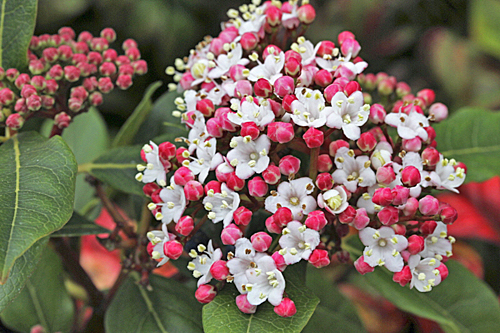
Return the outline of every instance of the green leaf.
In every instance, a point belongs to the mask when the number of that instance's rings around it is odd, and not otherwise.
[[[143,196],[144,194],[142,190],[143,184],[135,179],[135,175],[137,172],[137,164],[143,163],[140,157],[141,146],[127,146],[112,149],[107,151],[102,155],[90,163],[83,164],[79,166],[79,172],[86,172],[114,188],[124,192]]]
[[[27,65],[28,60],[27,51],[34,31],[37,11],[38,0],[0,0],[1,7],[0,18],[0,66],[5,69],[12,68],[21,69]]]
[[[111,333],[146,332],[150,333],[161,332],[202,332],[201,321],[201,304],[197,302],[193,295],[179,282],[152,274],[150,276],[151,292],[138,283],[140,279],[137,273],[132,273],[120,288],[105,314],[105,331]]]
[[[11,268],[15,261],[38,240],[63,227],[72,215],[77,165],[73,154],[61,137],[57,136],[48,140],[34,132],[25,132],[13,137],[0,147],[0,283],[5,283]]]
[[[320,300],[305,286],[305,269],[306,263],[304,262],[290,266],[285,270],[284,274],[286,282],[286,293],[295,303],[298,312],[293,316],[288,318],[279,317],[274,311],[274,307],[267,301],[259,306],[255,314],[245,314],[240,311],[236,305],[235,300],[239,293],[233,285],[227,285],[212,302],[203,307],[203,328],[206,333],[215,333],[264,332],[270,333],[275,332],[291,333],[294,332],[301,332],[311,317]]]
[[[65,287],[63,279],[63,270],[61,261],[58,255],[50,248],[47,246],[43,252],[41,261],[33,274],[26,283],[26,287],[21,293],[3,312],[0,316],[4,324],[12,329],[23,332],[30,332],[30,328],[38,324],[43,326],[47,332],[69,332],[73,323],[74,307],[73,302]]]
[[[493,0],[475,0],[470,2],[470,27],[471,37],[481,49],[499,58],[500,58],[500,20],[498,20],[500,13],[500,2]]]
[[[0,286],[0,313],[16,298],[24,287],[27,280],[32,274],[36,267],[41,257],[41,255],[46,246],[48,240],[48,236],[38,241],[32,246],[19,258],[15,262],[11,270],[11,277],[7,280],[5,284]]]
[[[427,293],[422,293],[407,287],[403,287],[392,281],[392,273],[386,269],[377,267],[374,272],[361,276],[358,280],[361,287],[368,285],[374,289],[402,310],[424,318],[438,322],[445,332],[462,333],[471,332],[500,332],[500,306],[496,296],[489,287],[460,264],[451,260],[446,263],[449,273],[447,279]],[[363,246],[357,237],[350,237],[345,248],[356,257],[361,255]]]
[[[72,212],[74,213],[66,225],[61,229],[51,234],[51,237],[76,237],[86,235],[91,235],[105,233],[110,233],[110,230],[102,227],[89,220],[76,212]]]
[[[447,158],[453,158],[466,164],[467,168],[466,182],[470,181],[479,182],[484,181],[492,177],[500,174],[500,160],[498,157],[500,153],[500,133],[497,126],[500,122],[500,113],[486,110],[479,108],[463,108],[455,113],[448,119],[434,126],[437,134],[438,150]]]
[[[162,82],[158,81],[153,83],[147,88],[143,98],[137,106],[134,111],[120,129],[113,141],[112,146],[113,147],[125,146],[131,144],[141,125],[145,120],[150,113],[153,107],[153,102],[152,104],[151,98],[154,93],[162,84]]]
[[[306,326],[303,331],[314,333],[319,332],[344,333],[351,332],[356,333],[365,332],[363,325],[352,303],[340,293],[331,276],[332,270],[328,268],[318,269],[308,264],[307,275],[307,281],[306,285],[319,297],[320,301],[311,319]]]

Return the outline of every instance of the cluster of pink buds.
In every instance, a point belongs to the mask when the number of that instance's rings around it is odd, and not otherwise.
[[[188,267],[198,279],[197,299],[205,304],[214,298],[217,290],[210,280],[232,282],[241,294],[236,299],[237,307],[245,313],[253,313],[260,304],[269,300],[279,316],[291,316],[296,312],[295,305],[285,292],[286,281],[283,272],[288,266],[304,260],[319,268],[330,264],[333,255],[342,262],[350,261],[349,253],[341,248],[342,237],[357,230],[365,249],[354,265],[361,274],[373,271],[376,266],[383,266],[394,274],[394,281],[421,291],[429,291],[447,276],[445,261],[452,253],[453,238],[447,235],[447,225],[456,220],[456,210],[430,195],[432,189],[455,191],[465,178],[465,166],[452,159],[447,159],[436,149],[435,134],[431,124],[447,117],[447,107],[434,101],[434,93],[427,89],[412,95],[409,86],[384,73],[361,75],[368,64],[358,56],[361,47],[351,32],[340,32],[337,42],[321,41],[315,45],[300,35],[316,16],[313,7],[296,1],[254,3],[228,12],[231,19],[223,24],[223,30],[218,37],[200,43],[189,57],[176,62],[177,71],[173,67],[166,70],[178,80],[183,96],[176,99],[176,112],[190,131],[187,137],[178,139],[187,145],[179,148],[169,141],[158,145],[152,142],[144,146],[141,153],[145,164],[138,165],[137,180],[147,183],[143,190],[153,201],[149,206],[157,220],[162,221],[162,230],[149,232],[150,254],[162,264],[181,255],[184,245],[205,222],[222,224],[220,234],[188,253],[193,258]],[[263,226],[260,231],[249,234],[251,224]],[[294,36],[289,50],[284,50],[287,36]],[[268,218],[263,222],[259,212],[267,212]]]
[[[124,89],[130,88],[134,75],[144,75],[147,71],[147,65],[145,61],[140,59],[140,53],[134,40],[128,39],[122,44],[125,55],[118,55],[117,51],[108,46],[117,38],[114,29],[108,28],[101,31],[100,37],[95,37],[89,32],[81,32],[77,39],[74,30],[68,27],[62,27],[57,35],[49,35],[33,36],[28,50],[29,66],[29,73],[22,73],[13,68],[5,70],[0,67],[0,104],[2,108],[0,115],[1,124],[11,130],[17,130],[22,127],[25,121],[32,117],[40,117],[54,119],[53,134],[60,134],[69,124],[75,115],[87,111],[89,107],[100,105],[103,101],[103,94],[109,93],[115,86]]]

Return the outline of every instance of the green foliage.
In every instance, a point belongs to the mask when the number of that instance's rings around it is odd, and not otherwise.
[[[0,14],[0,66],[5,69],[12,68],[22,69],[26,66],[28,61],[27,54],[28,47],[35,28],[35,22],[37,11],[38,0],[0,0],[1,9]]]
[[[235,298],[240,294],[233,285],[227,285],[213,301],[203,307],[203,328],[206,333],[216,333],[261,332],[282,332],[284,333],[301,332],[313,314],[320,300],[305,286],[305,276],[306,262],[303,262],[287,267],[284,274],[286,282],[286,287],[285,291],[296,306],[297,312],[294,316],[287,318],[280,317],[274,311],[274,307],[267,301],[259,306],[255,314],[245,314],[240,311],[236,305]]]
[[[74,304],[65,287],[63,279],[63,269],[61,261],[57,254],[50,248],[46,247],[43,252],[41,261],[33,274],[26,283],[26,286],[20,294],[3,312],[0,317],[5,324],[12,329],[22,332],[30,332],[30,328],[38,324],[43,326],[47,332],[69,332],[73,324]]]
[[[140,279],[136,273],[132,273],[121,286],[107,311],[105,317],[105,326],[106,332],[113,333],[142,332],[154,333],[159,332],[163,333],[168,332],[202,332],[201,321],[201,306],[190,293],[181,283],[155,275],[150,275],[151,291],[145,288],[138,283]]]
[[[447,158],[453,158],[466,164],[467,168],[467,172],[466,181],[473,181],[477,182],[484,181],[492,177],[500,174],[500,159],[498,158],[500,151],[500,133],[497,126],[500,122],[500,113],[490,111],[479,108],[463,108],[457,112],[444,122],[435,125],[435,129],[437,134],[436,140],[439,144],[437,148]]]
[[[15,261],[30,247],[38,240],[61,228],[71,218],[74,196],[76,169],[77,165],[73,154],[61,137],[54,137],[48,140],[34,132],[26,132],[13,137],[0,147],[0,254],[0,281],[4,284]]]
[[[493,0],[472,0],[470,6],[471,37],[478,46],[485,51],[499,58],[500,58],[500,22],[499,18],[500,12],[500,2]]]
[[[27,280],[32,274],[36,267],[41,257],[42,252],[45,248],[48,240],[48,236],[38,241],[32,246],[20,257],[16,260],[11,270],[10,276],[4,284],[0,286],[0,313],[15,299],[24,287]]]
[[[105,233],[110,233],[110,230],[102,227],[84,217],[77,212],[73,212],[73,215],[63,228],[51,234],[51,237],[76,237],[85,235],[89,235]]]

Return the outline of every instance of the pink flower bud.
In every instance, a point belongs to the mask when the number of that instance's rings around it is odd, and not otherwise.
[[[446,264],[441,263],[441,265],[437,268],[439,271],[441,277],[441,281],[445,280],[447,277],[449,272],[447,266],[444,265]]]
[[[309,228],[318,231],[322,230],[326,225],[328,221],[327,220],[325,216],[323,211],[317,210],[309,213],[305,221],[305,225]]]
[[[235,91],[235,95],[239,97],[240,98],[242,98],[248,95],[252,95],[253,91],[253,89],[252,85],[249,81],[245,80],[241,80],[236,82]]]
[[[424,215],[434,215],[438,214],[439,210],[439,200],[434,197],[430,195],[428,195],[423,198],[419,200],[419,211]]]
[[[245,80],[246,78],[244,74],[243,74],[246,69],[246,67],[242,65],[235,65],[230,68],[229,73],[230,76],[233,81]]]
[[[396,84],[395,80],[391,79],[393,77],[389,77],[389,78],[382,79],[378,84],[377,89],[378,89],[378,93],[383,96],[387,96],[393,93],[396,86]]]
[[[291,141],[295,135],[292,123],[278,122],[273,122],[268,125],[268,129],[267,134],[270,140],[281,143],[285,143]]]
[[[282,102],[282,106],[285,111],[290,113],[292,112],[291,105],[293,101],[297,100],[297,97],[294,95],[288,95],[284,97]]]
[[[369,117],[370,121],[374,123],[375,124],[379,124],[383,123],[386,115],[386,112],[383,106],[379,104],[373,104],[370,108],[370,112]]]
[[[319,268],[327,266],[330,264],[330,260],[328,251],[319,249],[315,249],[311,254],[308,260],[311,264],[317,268]]]
[[[229,174],[226,185],[227,183],[228,188],[234,191],[240,191],[245,185],[245,180],[241,179],[240,178],[236,176],[235,172],[233,172]]]
[[[25,84],[22,88],[20,93],[21,97],[26,99],[31,96],[37,94],[37,90],[33,86],[29,84]]]
[[[275,263],[278,270],[282,272],[283,271],[284,271],[287,266],[284,258],[278,251],[275,251],[271,256],[273,259]],[[280,232],[281,234],[281,231]]]
[[[217,138],[221,138],[223,135],[224,131],[222,127],[221,122],[219,118],[211,118],[207,120],[206,126],[208,134],[213,137]]]
[[[115,64],[111,62],[103,62],[99,68],[99,72],[103,75],[106,76],[110,76],[115,74],[117,70]]]
[[[40,96],[34,94],[32,95],[26,99],[26,104],[27,108],[31,111],[36,111],[40,109],[42,105],[42,100]]]
[[[225,43],[229,43],[233,41],[236,37],[238,34],[238,29],[236,28],[237,27],[231,26],[226,28],[219,34],[219,38],[221,38]]]
[[[296,174],[299,171],[301,162],[298,158],[291,155],[287,155],[282,158],[281,159],[279,163],[279,168],[281,173],[284,175],[288,176],[292,174]]]
[[[272,54],[273,55],[278,55],[281,51],[281,49],[277,46],[273,44],[269,44],[264,50],[262,54],[262,56],[264,60],[266,59],[268,55]]]
[[[20,114],[16,113],[9,115],[6,120],[6,126],[12,129],[16,130],[20,129],[23,125],[25,120],[24,119]]]
[[[179,219],[175,226],[176,233],[177,232],[182,235],[185,236],[189,235],[194,228],[194,222],[192,217],[190,216],[184,216]]]
[[[114,42],[116,39],[116,32],[111,28],[106,28],[102,30],[100,34],[101,37],[104,38],[110,43]]]
[[[417,97],[421,97],[424,102],[426,107],[430,106],[434,101],[435,99],[435,93],[433,90],[429,89],[423,89],[417,93]]]
[[[272,242],[272,237],[268,234],[265,232],[257,232],[251,236],[251,242],[253,247],[256,251],[263,252],[267,251],[267,250],[270,246]]]
[[[179,83],[181,87],[185,90],[187,90],[191,88],[193,80],[194,82],[195,80],[193,76],[192,76],[190,72],[185,72],[182,76],[180,81]]]
[[[326,191],[332,189],[334,183],[332,175],[329,173],[322,173],[318,174],[315,182],[316,186],[322,191]]]
[[[343,140],[337,140],[332,142],[331,142],[329,146],[329,152],[330,156],[335,156],[339,148],[343,147],[349,148],[349,143]]]
[[[429,111],[429,115],[431,120],[435,122],[439,122],[447,118],[448,114],[448,109],[445,104],[439,103],[435,103],[430,106]]]
[[[232,132],[237,131],[235,130],[239,127],[233,123],[228,119],[228,115],[229,113],[233,113],[229,108],[225,107],[217,109],[216,113],[215,113],[217,118],[218,117],[221,123],[222,128],[227,131]]]
[[[44,89],[46,85],[45,78],[42,76],[33,76],[30,82],[33,87],[37,90],[42,90]]]
[[[204,116],[210,117],[214,113],[215,109],[213,102],[209,99],[207,98],[205,98],[198,101],[197,100],[196,106],[196,110],[200,111]]]
[[[400,284],[403,287],[412,280],[412,274],[410,269],[409,266],[404,266],[402,270],[399,272],[395,272],[393,276],[393,281]]]
[[[280,168],[274,165],[269,165],[267,169],[262,173],[263,178],[266,183],[272,185],[276,184],[281,178]]]
[[[84,31],[80,33],[77,40],[79,42],[90,42],[92,40],[93,36],[90,32],[86,31]]]
[[[397,206],[405,204],[407,202],[410,192],[411,191],[407,188],[399,185],[397,185],[391,190],[393,199],[392,204]]]
[[[422,147],[421,140],[419,137],[416,137],[412,139],[403,139],[402,142],[402,146],[404,150],[409,151],[417,152],[420,151],[421,147]]]
[[[243,206],[241,206],[233,213],[233,217],[234,221],[237,225],[245,226],[249,224],[252,218],[252,211],[251,211],[247,208]]]
[[[411,89],[410,87],[407,83],[403,82],[398,82],[396,85],[396,93],[399,98],[403,97],[411,93]]]
[[[316,148],[321,146],[324,142],[324,133],[320,130],[317,129],[313,127],[311,127],[304,133],[303,138],[305,142],[309,149],[310,148]],[[281,167],[281,161],[280,163],[280,169]]]
[[[0,103],[3,105],[9,105],[13,102],[15,97],[13,91],[8,88],[4,88],[0,90]]]
[[[93,92],[89,97],[89,102],[90,100],[91,105],[96,106],[101,105],[103,102],[103,97],[101,93],[97,92]]]
[[[21,73],[15,80],[15,86],[19,89],[20,89],[26,84],[30,83],[31,79],[29,75],[24,73]]]
[[[209,284],[203,284],[198,287],[195,293],[195,297],[198,301],[199,302],[203,304],[207,304],[211,302],[215,297],[217,294],[216,288],[213,286]]]
[[[265,222],[266,227],[269,232],[277,234],[281,234],[282,228],[282,227],[277,224],[274,220],[274,218],[275,217],[271,216],[267,218]]]
[[[406,216],[414,216],[418,208],[419,204],[418,200],[412,197],[409,197],[403,209],[403,214]]]
[[[327,70],[323,69],[320,69],[314,76],[314,82],[318,85],[322,87],[325,87],[332,83],[333,79],[333,77],[331,73]]]
[[[199,182],[194,180],[190,180],[185,184],[184,188],[184,192],[187,200],[193,201],[197,201],[203,197],[204,193],[203,185]]]
[[[210,268],[210,274],[211,272],[213,278],[219,281],[225,280],[229,275],[229,270],[227,267],[227,262],[223,260],[218,260],[213,263]]]
[[[173,158],[176,154],[176,148],[174,144],[170,142],[167,142],[169,141],[161,143],[158,147],[158,153],[161,159],[165,160],[169,160]]]
[[[226,245],[234,245],[238,239],[240,239],[243,235],[242,231],[234,224],[232,223],[226,227],[222,230],[221,235],[221,239],[223,244]]]
[[[424,128],[426,131],[428,135],[428,139],[424,142],[429,144],[431,143],[435,140],[436,136],[436,133],[433,127],[429,126]]]
[[[143,75],[147,73],[148,72],[148,68],[147,64],[145,60],[137,60],[132,63],[132,65],[134,69],[134,73],[137,75]]]
[[[275,81],[274,86],[274,91],[276,95],[283,98],[285,96],[294,92],[295,88],[294,80],[292,77],[288,76],[282,76]]]
[[[258,197],[262,197],[266,195],[268,191],[268,186],[266,182],[260,177],[255,177],[248,181],[248,187],[249,193],[251,196]]]
[[[55,101],[54,97],[46,95],[42,95],[44,96],[41,96],[42,100],[42,107],[46,109],[52,109],[55,103]]]
[[[428,166],[434,166],[439,162],[440,158],[440,153],[436,149],[431,147],[427,147],[422,153],[422,159],[424,164]]]
[[[292,57],[285,61],[284,68],[285,73],[288,77],[297,78],[301,75],[302,67],[301,60]],[[289,52],[288,50],[287,53]]]
[[[300,22],[304,23],[305,24],[309,24],[313,22],[315,18],[316,14],[315,10],[313,6],[309,4],[305,4],[305,5],[300,6],[297,11],[297,16]]]
[[[446,203],[441,203],[440,206],[440,210],[439,212],[441,221],[446,224],[451,224],[457,220],[458,214],[456,209],[450,205]]]
[[[22,98],[21,98],[17,100],[14,106],[14,110],[19,113],[25,113],[29,110],[28,109],[26,105],[26,99]]]
[[[423,237],[421,236],[415,235],[411,235],[408,239],[408,245],[407,249],[410,253],[411,255],[415,255],[424,250],[425,245],[425,241]]]
[[[250,51],[256,48],[259,42],[259,39],[254,32],[246,32],[241,36],[240,43],[242,47],[245,51]]]
[[[239,310],[244,313],[248,314],[252,314],[256,312],[258,306],[250,304],[247,299],[247,294],[241,294],[236,297],[236,304]]]
[[[169,241],[164,243],[163,250],[165,255],[169,258],[174,260],[178,259],[181,255],[183,251],[183,246],[180,242],[176,241]]]
[[[392,167],[393,166],[387,165],[389,166],[384,166],[377,169],[376,176],[377,181],[381,184],[386,185],[388,185],[396,179],[396,176]]]
[[[297,310],[295,305],[293,301],[286,297],[282,299],[281,303],[277,306],[274,307],[274,312],[280,316],[285,318],[290,317],[296,314]]]
[[[343,55],[347,55],[350,54],[352,58],[355,58],[359,52],[361,48],[358,42],[353,38],[347,38],[346,40],[345,38],[341,44],[341,51]]]
[[[71,90],[70,97],[79,99],[83,101],[83,100],[87,99],[88,95],[88,93],[84,87],[82,86],[76,86],[78,87],[73,87]]]
[[[114,87],[113,83],[109,77],[101,77],[98,82],[98,89],[103,93],[109,93]]]
[[[273,216],[274,221],[278,226],[283,227],[293,220],[293,216],[292,212],[289,208],[285,207],[279,207]]]
[[[322,154],[318,156],[317,168],[319,172],[326,172],[330,171],[333,166],[333,163],[329,155],[327,154]]]
[[[370,132],[365,132],[360,135],[360,137],[356,142],[358,147],[364,152],[368,152],[373,150],[377,144],[377,140],[376,140],[374,135]]]
[[[366,209],[362,208],[360,208],[356,210],[356,215],[353,220],[352,224],[357,230],[361,230],[365,228],[369,224],[370,220],[366,211]]]
[[[77,81],[80,77],[80,73],[81,73],[80,69],[74,66],[65,66],[64,69],[64,76],[66,80],[70,82],[74,82]]]
[[[132,84],[132,76],[130,75],[119,75],[116,81],[116,86],[122,90],[125,90],[129,88]]]
[[[428,236],[426,235],[432,234],[437,226],[437,222],[435,221],[426,221],[421,225],[420,230],[423,235],[424,236]]]
[[[355,81],[351,81],[345,86],[344,91],[347,96],[349,96],[353,93],[357,91],[361,91],[361,87],[359,83]]]
[[[402,170],[401,175],[401,180],[404,185],[409,187],[413,187],[419,184],[421,180],[421,176],[420,172],[416,167],[412,166],[408,166]]]
[[[95,38],[93,38],[90,42],[90,46],[92,50],[96,51],[101,52],[109,48],[109,43],[105,38],[101,38],[97,37]]]
[[[331,101],[334,96],[337,92],[342,91],[342,87],[338,84],[334,83],[325,88],[324,93],[323,93],[325,98],[327,101]]]
[[[210,43],[210,46],[209,51],[215,55],[216,56],[220,55],[224,50],[223,46],[224,46],[225,43],[221,38],[217,37],[215,39],[214,37]]]
[[[354,263],[354,265],[356,269],[359,273],[363,275],[374,271],[374,267],[372,267],[364,261],[364,256],[360,256]]]
[[[348,224],[352,222],[353,222],[354,218],[356,217],[357,213],[355,208],[349,205],[343,212],[338,215],[339,221],[344,224]]]
[[[85,78],[83,81],[83,86],[87,91],[91,92],[95,90],[98,86],[98,83],[96,77],[92,76],[93,77]]]
[[[152,194],[160,188],[157,184],[152,182],[153,183],[148,183],[143,186],[143,191],[146,196],[151,197]]]
[[[7,69],[5,73],[7,79],[11,82],[12,82],[19,76],[19,72],[18,70],[14,68],[9,68],[11,69]]]
[[[320,45],[317,51],[317,55],[320,57],[322,57],[325,55],[332,55],[335,47],[335,44],[332,42],[327,40],[325,41],[320,42]]]
[[[194,173],[187,167],[183,166],[176,170],[174,174],[174,178],[175,184],[182,186],[184,186],[190,181],[194,180]]]
[[[213,180],[207,183],[204,188],[206,196],[209,192],[211,190],[215,193],[221,193],[221,183],[217,181]]]
[[[240,135],[244,137],[246,136],[250,136],[252,140],[255,140],[260,134],[260,130],[254,122],[246,122],[241,125],[241,130]]]
[[[270,97],[273,91],[273,88],[271,84],[268,80],[264,78],[260,78],[255,83],[253,87],[255,95],[261,97],[267,98]]]
[[[373,203],[383,206],[387,206],[391,204],[393,200],[393,197],[392,192],[390,188],[380,188],[376,189],[374,194],[372,198]]]
[[[68,101],[68,106],[71,111],[76,112],[80,111],[81,110],[83,105],[83,101],[81,99],[75,98],[69,98]]]
[[[59,54],[57,49],[53,47],[49,47],[49,48],[44,49],[42,53],[42,58],[49,63],[51,63],[57,61],[59,57]]]
[[[389,226],[398,222],[399,220],[399,212],[397,208],[391,206],[387,206],[377,213],[377,216],[382,224],[385,225]]]

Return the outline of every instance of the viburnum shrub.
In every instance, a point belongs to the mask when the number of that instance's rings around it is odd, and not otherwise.
[[[291,265],[307,260],[317,268],[329,265],[333,255],[341,261],[349,261],[341,241],[349,234],[356,234],[365,247],[361,256],[355,258],[354,267],[363,275],[382,268],[392,272],[394,282],[422,292],[429,292],[449,275],[445,262],[452,254],[453,237],[448,235],[447,228],[456,218],[456,210],[436,199],[434,190],[456,191],[466,178],[465,164],[444,157],[438,150],[432,125],[445,119],[448,112],[445,105],[435,102],[435,93],[427,88],[414,93],[408,85],[385,73],[363,74],[368,65],[360,56],[361,47],[354,34],[348,31],[341,32],[334,41],[323,40],[315,44],[302,36],[317,14],[309,3],[267,1],[262,4],[256,1],[227,12],[230,19],[222,24],[222,31],[217,37],[207,38],[166,71],[177,83],[169,86],[184,94],[175,100],[178,109],[172,113],[189,129],[188,137],[178,137],[175,142],[149,142],[140,150],[144,164],[139,164],[136,179],[144,183],[144,193],[152,198],[149,208],[160,224],[159,229],[148,232],[150,255],[162,265],[187,250],[191,259],[188,268],[198,280],[197,299],[203,303],[211,302],[225,283],[233,283],[241,295],[236,298],[236,304],[243,313],[255,313],[257,306],[269,300],[279,316],[292,317],[298,309],[285,291],[287,283],[283,273]],[[218,232],[194,249],[188,243],[206,222],[216,224]]]

